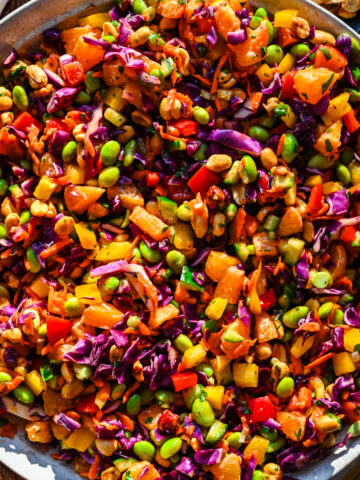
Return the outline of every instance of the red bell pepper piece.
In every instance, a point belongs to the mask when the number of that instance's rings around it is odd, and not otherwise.
[[[67,126],[63,120],[54,118],[52,118],[46,121],[46,129],[50,129],[63,130],[69,132],[69,130]]]
[[[94,414],[98,411],[98,407],[95,403],[96,394],[93,394],[82,397],[81,398],[79,402],[78,402],[76,407],[76,411],[90,414]]]
[[[70,332],[73,325],[72,321],[67,320],[51,315],[47,315],[46,321],[47,327],[47,335],[50,345],[54,345],[56,343],[60,340],[66,337]]]
[[[272,308],[276,303],[277,299],[274,290],[271,288],[264,294],[259,297],[262,310],[266,310]]]
[[[322,205],[322,185],[323,184],[319,183],[315,185],[314,185],[311,192],[308,203],[307,208],[308,212],[310,215],[314,214],[318,211],[319,211]]]
[[[75,86],[79,84],[83,81],[85,75],[83,67],[80,62],[76,61],[72,62],[70,62],[64,65],[62,65],[62,70],[68,83],[72,86]]]
[[[159,174],[156,172],[150,172],[150,171],[146,173],[146,185],[151,188],[155,188],[159,183]]]
[[[357,231],[353,226],[347,226],[342,229],[342,232],[340,238],[343,242],[352,242],[356,239]]]
[[[194,386],[197,385],[198,381],[197,376],[195,372],[184,372],[180,373],[177,373],[171,376],[174,385],[175,391],[178,392],[183,390]]]
[[[298,392],[294,393],[290,399],[288,407],[290,411],[303,410],[311,406],[312,400],[312,390],[306,387],[301,387]]]
[[[23,112],[16,118],[13,124],[14,127],[21,131],[25,133],[28,133],[28,128],[32,126],[35,126],[39,131],[43,131],[43,126],[41,122],[40,122],[29,113],[27,112]]]
[[[196,121],[190,120],[179,120],[171,122],[171,126],[176,128],[180,133],[183,136],[197,135],[199,132],[199,125]]]
[[[344,122],[344,124],[347,129],[351,134],[360,128],[360,122],[356,119],[354,110],[352,109],[346,114],[342,117]]]
[[[209,32],[211,28],[211,27],[215,25],[215,19],[213,18],[197,18],[196,20],[196,24],[201,34],[204,34]]]
[[[189,189],[196,195],[199,191],[203,199],[206,193],[211,186],[216,185],[220,182],[220,178],[216,174],[210,170],[204,165],[196,172],[188,182]]]
[[[251,413],[247,414],[246,417],[249,423],[255,423],[262,422],[270,418],[274,418],[276,412],[273,404],[271,400],[267,395],[263,397],[255,398],[248,400],[248,405]]]
[[[294,82],[295,71],[289,71],[284,74],[283,78],[283,82],[281,90],[280,99],[293,98],[297,96],[297,93],[295,89]]]

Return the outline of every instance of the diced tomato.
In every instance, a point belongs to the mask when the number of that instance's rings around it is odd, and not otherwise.
[[[196,20],[196,24],[201,34],[204,34],[209,32],[211,28],[211,27],[215,25],[215,21],[214,18],[197,18]]]
[[[262,422],[270,418],[275,418],[275,409],[273,404],[271,400],[267,395],[263,397],[255,398],[248,400],[248,405],[251,413],[246,415],[247,419],[249,423],[255,423]]]
[[[342,229],[342,232],[340,238],[343,242],[353,242],[356,238],[357,234],[357,230],[352,226],[347,226]]]
[[[184,372],[180,373],[177,373],[171,376],[174,385],[175,391],[178,392],[183,390],[194,386],[197,385],[198,381],[197,376],[195,372]]]
[[[62,65],[62,69],[64,73],[65,77],[67,81],[71,86],[75,86],[80,84],[83,81],[84,77],[84,71],[83,67],[81,63],[77,61],[73,61],[75,62],[70,62],[64,65]]]
[[[98,410],[98,406],[95,404],[96,394],[93,394],[82,397],[81,398],[76,407],[76,411],[91,414],[95,414]]]
[[[199,132],[199,125],[196,121],[190,120],[179,120],[171,122],[171,126],[176,128],[180,133],[183,136],[197,135]]]
[[[192,176],[192,178],[188,181],[188,185],[190,189],[194,194],[200,193],[203,199],[206,193],[211,186],[216,185],[220,182],[220,178],[216,174],[210,170],[204,165]]]
[[[55,118],[52,118],[46,121],[46,128],[48,129],[52,129],[69,131],[68,127],[67,126],[63,120]]]
[[[282,79],[283,82],[281,90],[280,98],[282,99],[293,98],[297,96],[297,93],[295,89],[294,83],[294,79],[295,71],[290,71],[285,73]]]
[[[159,174],[156,172],[150,172],[150,171],[146,173],[146,185],[151,188],[152,188],[156,187],[159,183]]]
[[[47,315],[46,321],[47,327],[47,335],[50,345],[54,345],[56,343],[60,340],[66,337],[70,332],[73,324],[71,321],[67,320],[51,315]]]
[[[272,288],[269,290],[264,294],[259,297],[262,310],[266,310],[272,308],[275,304],[277,300],[274,290]]]
[[[298,392],[295,392],[292,396],[289,402],[288,408],[292,411],[299,410],[303,410],[311,406],[312,400],[312,390],[306,387],[301,387]]]
[[[43,126],[41,122],[40,122],[30,114],[27,112],[23,112],[16,118],[13,124],[14,127],[21,131],[25,133],[28,133],[28,128],[32,126],[35,126],[39,131],[43,131]]]
[[[314,214],[318,211],[319,211],[322,205],[322,184],[320,183],[313,186],[310,196],[307,208],[308,212],[310,215]]]
[[[347,419],[351,424],[360,420],[360,404],[358,403],[347,400],[345,401],[344,401],[342,405]]]

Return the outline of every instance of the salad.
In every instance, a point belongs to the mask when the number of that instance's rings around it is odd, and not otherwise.
[[[76,472],[85,479],[120,480],[282,480],[291,479],[288,472],[325,457],[360,433],[360,319],[358,257],[360,242],[360,142],[359,94],[360,68],[354,61],[360,47],[350,35],[335,36],[312,26],[294,10],[280,10],[270,19],[264,7],[253,11],[242,1],[163,0],[123,0],[108,11],[81,18],[75,28],[46,30],[40,50],[23,55],[13,50],[3,64],[0,92],[0,220],[0,435],[12,437],[17,429],[5,414],[10,412],[26,420],[27,439],[49,446],[52,458],[72,463]]]

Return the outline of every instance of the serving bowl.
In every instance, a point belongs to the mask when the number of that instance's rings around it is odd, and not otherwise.
[[[43,31],[56,25],[62,28],[68,28],[76,24],[77,19],[105,9],[110,4],[101,0],[37,0],[32,0],[0,21],[0,62],[7,57],[13,47],[18,51],[29,50],[36,51]],[[72,466],[52,459],[49,451],[43,447],[28,441],[23,430],[20,428],[14,439],[0,437],[0,461],[19,474],[27,480],[65,480],[77,478]],[[277,10],[292,8],[298,10],[300,16],[309,20],[312,25],[338,35],[345,32],[350,34],[360,42],[360,36],[341,20],[323,8],[313,3],[309,0],[248,0],[253,7],[264,6],[272,15]],[[348,446],[337,450],[323,460],[305,467],[290,476],[299,480],[339,480],[360,456],[360,439],[351,440]]]

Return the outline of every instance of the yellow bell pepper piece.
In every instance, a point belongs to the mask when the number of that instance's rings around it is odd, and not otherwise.
[[[76,223],[74,226],[80,242],[83,248],[86,249],[94,249],[98,246],[95,233],[90,225],[84,222],[80,222],[82,223]]]
[[[279,68],[283,74],[284,73],[285,73],[291,70],[292,70],[293,67],[296,59],[289,53],[287,53],[280,62],[279,64]]]
[[[194,234],[192,228],[188,225],[184,223],[177,223],[173,226],[174,232],[174,236],[172,237],[172,241],[174,245],[177,249],[184,250],[188,250],[193,248],[193,240]]]
[[[244,450],[244,454],[245,458],[250,458],[253,454],[257,463],[261,465],[265,459],[265,454],[269,445],[270,441],[260,436],[255,435],[251,440]]]
[[[102,298],[99,290],[96,284],[83,284],[85,285],[80,285],[75,287],[75,294],[76,296],[82,303],[91,305],[95,304],[100,303],[102,302]]]
[[[206,400],[210,403],[212,407],[218,410],[220,410],[222,407],[224,395],[224,386],[207,386],[209,387],[205,387],[206,393],[207,393]]]
[[[350,328],[349,330],[345,330],[344,335],[344,347],[347,351],[352,352],[354,351],[356,345],[360,345],[360,329],[356,328]]]
[[[208,318],[212,320],[219,320],[222,316],[225,310],[228,303],[227,300],[220,297],[215,297],[217,298],[212,299],[205,310],[205,313]]]
[[[45,201],[49,200],[52,194],[58,185],[45,175],[41,177],[41,178],[38,185],[37,186],[34,191],[34,196],[40,200],[44,200]]]
[[[102,28],[104,23],[106,22],[110,22],[111,18],[109,14],[107,13],[96,13],[98,14],[93,14],[89,16],[82,18],[78,20],[78,25],[82,27],[89,25],[89,26],[94,27]]]
[[[104,97],[104,103],[112,109],[118,112],[122,110],[125,105],[126,101],[122,98],[123,93],[123,89],[122,89],[118,87],[111,87],[107,89],[107,90]]]
[[[271,68],[266,64],[262,64],[255,72],[259,79],[260,79],[264,86],[268,86],[271,82],[273,80],[274,74]]]
[[[307,186],[311,187],[319,183],[323,183],[322,178],[320,175],[313,175],[308,177],[307,177],[304,184]]]
[[[96,437],[85,429],[84,427],[80,427],[67,438],[63,441],[66,448],[72,448],[80,452],[84,452],[91,446],[94,441]]]
[[[194,346],[189,348],[184,352],[183,357],[181,362],[181,366],[184,370],[192,368],[198,365],[204,361],[205,361],[207,353],[204,347],[200,344]]]
[[[49,290],[49,285],[44,281],[42,276],[37,276],[32,282],[30,286],[30,289],[40,298],[45,298],[48,296]]]
[[[78,165],[69,164],[65,164],[64,169],[64,176],[66,176],[70,181],[73,185],[79,185],[84,184],[85,180],[84,173],[84,169],[82,168]]]
[[[239,363],[233,365],[233,375],[235,384],[240,387],[245,388],[256,388],[258,385],[259,367],[255,364]]]
[[[303,335],[297,336],[293,343],[291,348],[291,352],[296,358],[300,358],[303,354],[311,348],[313,344],[315,339],[315,335],[308,337],[304,342],[303,339]]]
[[[297,16],[298,10],[286,9],[285,10],[281,10],[275,13],[274,20],[274,27],[277,28],[290,28],[292,23],[293,18]]]
[[[334,369],[337,376],[344,375],[342,374],[350,373],[356,370],[356,367],[352,359],[352,357],[350,353],[346,352],[342,352],[333,357],[332,360]]]
[[[42,379],[41,375],[35,370],[33,370],[27,374],[25,379],[25,383],[34,394],[35,396],[39,396],[45,389],[46,391],[47,386],[46,382]]]
[[[215,358],[210,360],[210,364],[214,372],[214,375],[217,382],[226,385],[232,382],[233,377],[230,364],[231,360],[225,356],[217,355]]]
[[[351,110],[351,106],[348,102],[350,95],[350,93],[345,92],[338,95],[331,100],[330,101],[329,106],[323,120],[326,125],[330,125],[338,120]]]
[[[103,262],[109,262],[119,260],[125,258],[129,250],[130,246],[130,242],[125,241],[123,242],[113,242],[107,245],[104,245],[96,255],[95,260]]]

